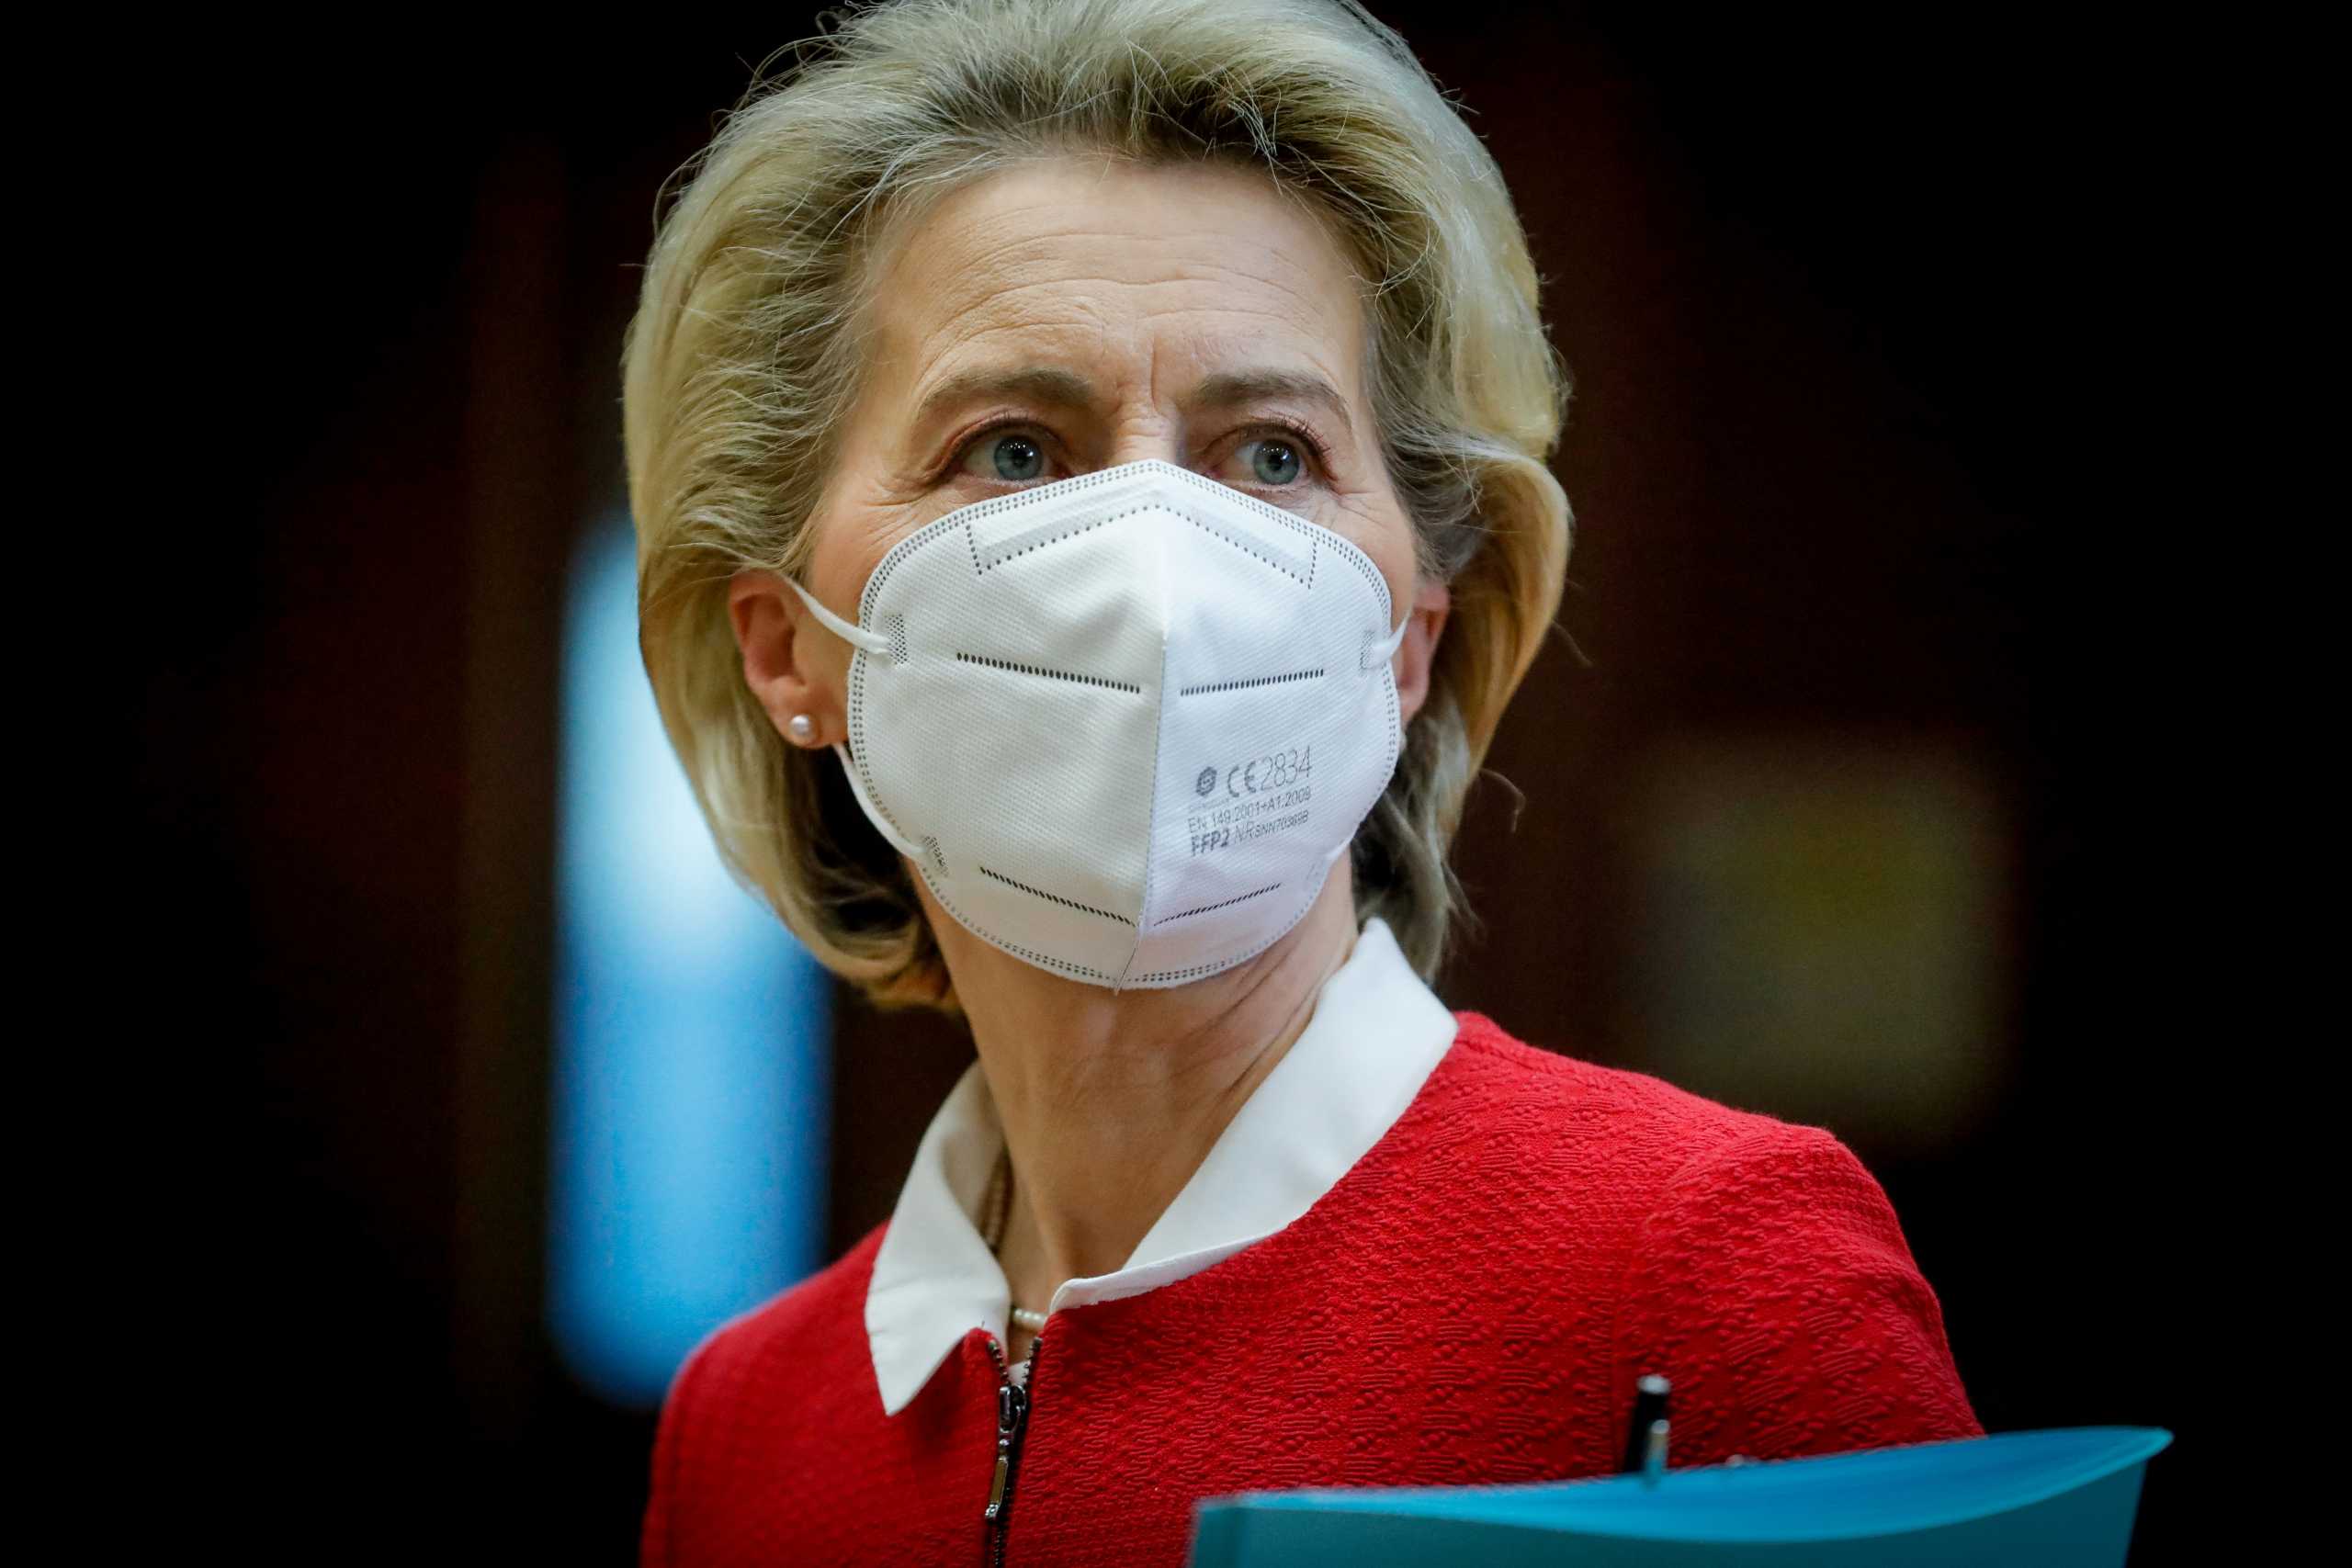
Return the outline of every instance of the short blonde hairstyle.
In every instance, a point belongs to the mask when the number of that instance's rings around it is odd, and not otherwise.
[[[810,554],[809,525],[860,384],[872,264],[940,194],[1011,163],[1072,152],[1157,163],[1209,159],[1260,171],[1327,218],[1365,278],[1369,394],[1387,469],[1415,529],[1420,570],[1450,584],[1453,610],[1397,770],[1355,842],[1357,914],[1386,919],[1419,971],[1433,979],[1463,904],[1447,852],[1494,728],[1555,615],[1571,539],[1568,502],[1546,466],[1566,414],[1568,377],[1543,326],[1537,274],[1496,163],[1396,35],[1350,0],[890,0],[852,10],[772,80],[755,79],[662,217],[625,349],[625,434],[639,556],[641,649],[663,721],[725,860],[820,961],[881,1002],[955,1006],[950,980],[903,863],[858,811],[833,756],[787,746],[746,684],[726,604],[729,578],[746,567],[798,575]]]

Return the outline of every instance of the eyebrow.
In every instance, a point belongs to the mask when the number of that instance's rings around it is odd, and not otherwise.
[[[1035,367],[1015,368],[976,367],[953,373],[922,397],[914,413],[918,428],[943,417],[955,407],[975,401],[1023,399],[1047,406],[1080,409],[1095,407],[1101,400],[1093,383],[1074,372],[1055,367]]]
[[[1324,409],[1343,431],[1352,428],[1352,414],[1345,397],[1327,379],[1318,374],[1269,367],[1253,367],[1215,374],[1204,378],[1183,402],[1186,410],[1229,407],[1253,402],[1286,400],[1315,404]]]
[[[973,401],[1024,400],[1047,406],[1083,410],[1096,408],[1103,401],[1094,383],[1076,372],[1048,366],[1011,368],[976,367],[953,373],[923,396],[915,412],[915,424],[928,425],[957,406]],[[1345,397],[1327,378],[1316,373],[1272,367],[1250,367],[1216,373],[1203,378],[1181,405],[1188,412],[1288,399],[1320,406],[1344,429],[1352,428],[1352,414]]]

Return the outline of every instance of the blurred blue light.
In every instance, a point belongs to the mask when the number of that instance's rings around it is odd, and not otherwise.
[[[639,653],[633,533],[625,516],[594,530],[582,544],[571,577],[563,650],[548,1295],[551,1325],[561,1357],[582,1382],[615,1404],[654,1407],[684,1356],[715,1325],[811,1272],[821,1261],[830,1078],[830,993],[821,970],[765,908],[728,876],[661,724]]]

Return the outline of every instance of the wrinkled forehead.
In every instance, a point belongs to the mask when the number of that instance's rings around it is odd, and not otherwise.
[[[941,385],[995,366],[1057,366],[1137,401],[1169,402],[1239,365],[1323,380],[1340,395],[1356,421],[1364,415],[1366,330],[1360,271],[1329,220],[1254,171],[1217,164],[1152,164],[1052,157],[992,171],[907,213],[880,242],[866,309],[869,389],[876,410],[910,417]]]

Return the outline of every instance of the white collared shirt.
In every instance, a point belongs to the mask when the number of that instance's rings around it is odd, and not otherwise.
[[[1055,1292],[1046,1312],[1136,1295],[1197,1272],[1284,1228],[1308,1210],[1381,1138],[1409,1104],[1456,1035],[1454,1016],[1413,971],[1384,921],[1367,921],[1348,961],[1327,980],[1305,1030],[1236,1114],[1190,1179],[1117,1271],[1066,1280]],[[1004,1144],[1003,1128],[977,1059],[948,1095],[928,1126],[875,1259],[865,1309],[873,1361],[887,1416],[904,1409],[974,1325],[1007,1339],[1010,1284],[978,1228],[978,1210]]]

